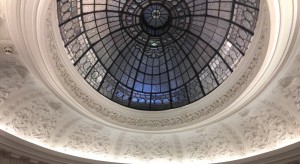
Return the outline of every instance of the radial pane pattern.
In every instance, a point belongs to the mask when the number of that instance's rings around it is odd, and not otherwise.
[[[124,106],[142,110],[165,110],[184,106],[200,99],[218,87],[231,74],[243,57],[253,35],[258,17],[259,5],[259,0],[125,0],[58,0],[57,7],[60,32],[70,60],[83,78],[97,91],[106,97]]]

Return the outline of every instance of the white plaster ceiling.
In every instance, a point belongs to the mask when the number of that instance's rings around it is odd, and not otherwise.
[[[242,73],[236,76],[236,84],[247,84],[239,93],[223,100],[228,102],[217,115],[203,120],[196,120],[184,123],[197,116],[187,115],[185,120],[173,120],[175,125],[162,127],[163,123],[158,119],[157,114],[153,114],[154,123],[143,122],[143,113],[120,113],[126,116],[121,119],[117,119],[120,109],[113,109],[117,106],[101,99],[101,107],[95,103],[96,99],[86,96],[90,91],[86,88],[81,88],[81,84],[68,66],[64,65],[58,45],[63,44],[56,39],[53,18],[48,14],[55,13],[52,8],[47,10],[52,3],[35,0],[11,0],[7,1],[3,0],[1,4],[4,11],[13,43],[17,51],[12,54],[0,53],[0,129],[21,139],[57,152],[85,158],[87,162],[96,163],[90,159],[105,161],[131,163],[213,163],[231,161],[245,158],[281,148],[300,141],[300,85],[300,53],[299,46],[300,42],[299,27],[299,4],[297,0],[287,2],[270,0],[264,3],[269,7],[270,16],[261,23],[261,35],[257,36],[257,49],[251,53],[264,52],[262,61],[259,57],[253,59],[257,64],[253,66],[250,61],[247,65],[256,71],[249,82],[244,83],[243,78],[248,76]],[[125,118],[129,116],[133,118],[141,116],[142,121],[137,124]],[[165,112],[166,117],[170,115],[170,119],[182,116],[182,113],[172,114]],[[8,34],[7,30],[1,28],[0,32]],[[100,111],[98,115],[92,112],[93,110]],[[185,111],[192,112],[196,109],[192,108]],[[4,40],[11,38],[5,36]],[[231,93],[237,91],[233,88]],[[2,43],[3,47],[8,46]]]

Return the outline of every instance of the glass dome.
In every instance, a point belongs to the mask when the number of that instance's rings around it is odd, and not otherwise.
[[[259,7],[259,0],[125,0],[58,0],[57,6],[59,26],[64,45],[68,53],[68,57],[84,80],[98,92],[116,103],[135,109],[151,111],[165,110],[180,107],[196,101],[207,95],[219,86],[233,72],[244,56],[253,35],[258,17]]]

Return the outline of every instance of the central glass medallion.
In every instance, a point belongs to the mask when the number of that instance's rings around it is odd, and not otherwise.
[[[167,31],[171,20],[169,12],[166,8],[159,4],[152,4],[148,6],[142,11],[141,20],[143,30],[148,34],[154,36],[159,36],[163,34]]]
[[[145,55],[153,58],[161,57],[163,53],[161,49],[167,49],[172,44],[185,35],[190,25],[191,21],[189,8],[185,1],[177,4],[175,0],[169,1],[142,1],[130,0],[125,3],[123,8],[122,15],[122,24],[127,33],[131,38],[135,40],[144,47],[146,43]]]

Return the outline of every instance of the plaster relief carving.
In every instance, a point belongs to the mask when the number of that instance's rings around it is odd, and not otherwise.
[[[11,57],[7,57],[1,56],[0,59],[0,105],[2,105],[12,93],[13,92],[25,87],[27,84],[31,84],[34,82],[33,81],[30,76],[29,72],[26,67],[25,67],[19,62],[17,58]]]
[[[294,127],[292,128],[296,129],[300,127],[298,122],[294,115],[292,114],[287,110],[289,109],[284,108],[281,106],[276,104],[276,103],[265,100],[262,102],[269,107],[267,108],[272,108],[268,111],[276,109],[280,115],[281,116],[285,118],[285,120],[289,120],[288,121],[292,126],[290,127]],[[295,134],[298,131],[294,131]],[[300,132],[298,133],[299,135],[300,133]]]
[[[283,94],[286,99],[291,99],[293,102],[297,110],[300,111],[300,69],[299,65],[300,59],[300,55],[297,55],[289,71],[286,76],[279,81],[279,86],[278,84],[279,92],[278,90],[274,90],[282,94]]]
[[[9,89],[1,87],[0,88],[0,105],[4,103],[11,92],[10,93]]]
[[[177,136],[179,135],[172,135],[173,140],[175,149],[176,150],[176,154],[177,160],[182,161],[184,157],[184,151],[182,147],[182,144],[179,137]]]
[[[242,125],[243,126],[245,130],[244,133],[245,137],[250,144],[253,149],[253,151],[264,149],[269,145],[269,138],[265,136],[269,136],[269,132],[267,128],[266,130],[265,127],[261,124],[260,124],[258,119],[256,118],[258,117],[251,117],[247,119]]]
[[[221,124],[222,126],[233,139],[232,138],[232,142],[235,142],[236,146],[237,150],[238,148],[237,154],[234,155],[238,155],[241,156],[245,155],[245,146],[241,139],[242,139],[233,128],[228,125],[224,123]]]
[[[250,144],[253,152],[257,151],[261,151],[265,149],[273,149],[277,147],[280,143],[290,139],[293,136],[295,136],[291,127],[293,127],[292,123],[282,116],[278,109],[274,108],[274,106],[269,105],[269,107],[263,106],[265,107],[259,107],[259,109],[263,109],[257,114],[255,114],[250,116],[243,121],[242,125],[244,129],[244,133],[245,137]]]
[[[289,77],[285,78],[280,81],[280,85],[282,89],[287,89],[295,79],[295,77]]]
[[[51,147],[55,147],[55,146],[67,131],[70,127],[80,121],[83,118],[78,117],[73,119],[72,119],[64,124],[64,125],[60,127],[57,133],[56,133],[51,145]]]
[[[14,45],[10,45],[6,44],[8,45],[0,44],[0,56],[3,55],[3,56],[6,55],[14,55],[18,53],[16,52],[14,47],[12,46]]]
[[[114,154],[116,157],[117,158],[120,154],[120,152],[122,148],[122,144],[124,139],[126,135],[126,134],[127,133],[123,132],[120,134],[119,135],[115,143]]]
[[[6,113],[9,119],[6,125],[10,127],[14,130],[16,134],[31,138],[35,138],[42,142],[48,142],[51,136],[51,133],[57,128],[58,122],[64,113],[63,109],[59,106],[54,107],[49,105],[53,102],[50,97],[46,94],[41,93],[37,93],[32,96],[28,97],[24,97],[18,101],[16,105],[10,106]]]
[[[250,113],[250,109],[244,109],[238,113],[241,117],[245,117]]]
[[[171,145],[170,141],[167,136],[159,135],[130,135],[126,137],[129,139],[124,144],[124,150],[123,155],[127,158],[132,158],[141,159],[145,161],[150,161],[154,159],[161,159],[169,161],[172,161],[174,157],[174,151],[172,146]]]
[[[300,75],[297,75],[296,73],[296,75],[288,77],[285,78],[281,80],[279,85],[280,85],[281,92],[284,94],[285,98],[292,99],[294,103],[297,110],[300,111]]]
[[[191,141],[188,145],[187,143],[187,151],[189,155],[189,158],[194,159],[199,159],[197,160],[205,159],[207,156],[209,159],[209,155],[210,151],[208,150],[212,147],[208,144],[206,137],[207,139],[207,136],[202,134],[195,136],[191,138],[190,137]]]
[[[38,93],[31,94],[22,98],[17,100],[12,104],[5,110],[4,110],[0,116],[0,120],[1,122],[5,120],[3,119],[7,119],[10,114],[20,105],[24,103],[30,99],[31,97],[35,97],[43,95],[44,94],[40,92]]]
[[[190,137],[186,139],[186,150],[188,153],[188,158],[192,160],[193,161],[203,160],[206,162],[210,162],[216,160],[221,157],[232,157],[236,155],[238,155],[234,153],[238,151],[243,151],[243,149],[241,150],[237,150],[242,146],[238,145],[240,141],[236,141],[234,140],[238,138],[237,137],[233,137],[225,134],[227,134],[231,132],[227,132],[228,128],[224,128],[224,125],[216,125],[214,126],[210,126],[206,128],[206,129],[202,131],[198,130],[197,132]],[[206,161],[205,160],[209,159],[212,161]]]
[[[109,130],[101,126],[88,123],[81,122],[81,124],[76,127],[76,130],[71,133],[67,138],[67,142],[64,146],[65,150],[67,151],[70,149],[77,152],[82,152],[87,154],[91,153],[92,154],[96,154],[100,156],[104,156],[104,157],[108,155],[110,151],[111,142],[111,134]]]

